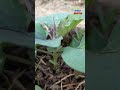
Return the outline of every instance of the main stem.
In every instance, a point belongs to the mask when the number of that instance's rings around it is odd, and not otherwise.
[[[53,54],[54,63],[54,67],[55,71],[57,69],[58,61],[57,63],[58,59],[58,55],[57,50],[55,47]]]

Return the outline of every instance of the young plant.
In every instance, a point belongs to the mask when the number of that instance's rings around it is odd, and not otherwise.
[[[55,70],[57,68],[57,64],[59,55],[58,50],[59,52],[59,48],[61,45],[61,39],[62,41],[65,36],[66,35],[72,30],[84,19],[83,16],[79,15],[75,15],[71,14],[70,15],[66,14],[64,17],[66,18],[58,19],[58,17],[62,14],[58,14],[57,19],[58,20],[54,22],[58,22],[60,22],[56,24],[54,23],[55,24],[51,27],[50,28],[51,24],[50,26],[49,23],[46,23],[48,26],[45,30],[45,27],[47,27],[42,25],[45,23],[40,22],[39,21],[40,19],[36,21],[35,28],[36,26],[35,39],[35,44],[41,45],[49,47],[50,48],[48,49],[53,48],[52,52],[53,60],[54,58],[53,62]],[[75,48],[71,49],[72,47],[70,49],[69,48],[70,52],[76,52],[76,50],[79,51],[76,53],[78,54],[76,55],[81,54],[83,55],[79,55],[80,57],[81,58],[83,58],[80,60],[83,61],[83,64],[81,61],[80,63],[80,64],[77,62],[79,64],[76,66],[83,65],[81,66],[80,67],[79,70],[75,68],[70,64],[68,62],[69,62],[73,63],[72,62],[71,60],[75,60],[76,59],[79,61],[79,57],[76,56],[72,58],[68,61],[67,62],[68,57],[66,60],[66,53],[67,50],[65,50],[69,47],[64,48],[64,51],[62,55],[64,61],[73,68],[79,71],[83,72],[85,71],[81,69],[83,69],[85,65],[84,65],[84,60],[85,62],[84,57],[86,55],[82,54],[83,52],[84,54],[84,49],[81,49],[80,42],[79,40],[79,43],[78,48],[76,47],[77,49],[75,49],[75,51],[72,50]],[[48,19],[48,22],[51,22],[49,21],[51,17],[48,16],[41,19],[42,20],[45,22],[46,20],[46,18]],[[69,54],[72,56],[76,54],[72,53]],[[56,20],[55,14],[54,17]],[[49,39],[46,37],[49,36]],[[52,19],[51,23],[53,21]],[[81,40],[80,36],[79,37]],[[64,15],[63,13],[62,15]],[[77,61],[75,61],[73,61],[75,62]]]
[[[61,44],[61,40],[64,38],[62,36],[58,37],[57,38],[56,33],[57,29],[56,31],[57,28],[54,20],[54,23],[51,27],[48,23],[47,25],[44,23],[40,23],[36,22],[35,25],[35,44],[46,46],[50,48],[54,48],[53,49],[52,53],[53,51],[52,55],[54,60],[53,61],[54,68],[56,69],[57,65],[58,55],[57,50],[57,46],[58,48]],[[38,51],[42,51],[44,50],[40,50]]]

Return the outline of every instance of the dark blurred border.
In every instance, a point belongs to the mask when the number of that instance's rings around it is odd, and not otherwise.
[[[34,33],[35,27],[34,23],[35,17],[35,0],[0,0],[0,90],[34,90],[35,68],[34,70],[35,64],[35,55],[34,51],[35,46]]]
[[[86,90],[120,90],[119,84],[120,76],[120,71],[119,73],[120,64],[119,66],[120,60],[120,38],[119,39],[120,31],[120,1],[118,0],[86,0],[86,26],[85,24],[86,30]]]

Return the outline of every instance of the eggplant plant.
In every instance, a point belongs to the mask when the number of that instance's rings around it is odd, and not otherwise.
[[[50,52],[50,49],[52,49],[53,63],[55,69],[57,68],[57,64],[59,55],[59,51],[61,47],[63,49],[61,55],[63,59],[66,63],[67,64],[74,69],[79,71],[81,72],[85,72],[85,41],[84,30],[82,30],[76,31],[77,37],[73,37],[71,44],[69,46],[65,47],[62,46],[61,41],[65,39],[63,38],[71,31],[83,20],[84,20],[84,14],[82,15],[68,14],[64,13],[60,13],[58,14],[54,14],[49,16],[37,18],[35,24],[35,44],[38,45],[47,46],[49,50],[46,52]],[[44,50],[40,50],[38,51],[42,51]],[[53,22],[53,24],[50,23]],[[46,37],[50,36],[49,37],[49,38]],[[54,21],[53,19],[54,16]]]

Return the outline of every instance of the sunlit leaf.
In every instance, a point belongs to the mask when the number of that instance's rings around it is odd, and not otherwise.
[[[65,36],[67,34],[77,26],[75,25],[78,25],[83,19],[81,15],[80,15],[70,14],[72,15],[68,15],[65,19],[61,20],[60,24],[58,26],[58,32],[57,30],[58,36]]]
[[[46,39],[47,35],[47,32],[46,31],[40,24],[36,22],[35,25],[35,37],[38,38],[42,39]]]
[[[85,49],[83,48],[84,49],[79,49],[68,47],[67,46],[64,50],[63,54],[62,55],[63,60],[65,61],[67,65],[68,65],[74,69],[80,71],[81,72],[85,72]]]
[[[64,38],[60,37],[55,39],[49,40],[44,40],[36,38],[35,39],[35,44],[37,44],[51,47],[59,47],[61,44],[61,40]]]

